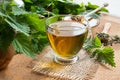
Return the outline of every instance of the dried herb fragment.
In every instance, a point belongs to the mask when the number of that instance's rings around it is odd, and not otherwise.
[[[84,16],[80,15],[75,15],[77,16],[72,16],[71,18],[73,21],[82,22],[84,21]]]
[[[102,42],[104,46],[108,45],[109,41],[109,37],[110,37],[108,34],[104,33],[97,33],[98,38],[100,38],[101,42],[101,44]]]
[[[111,38],[112,42],[116,43],[114,44],[120,43],[120,37],[117,35],[116,35]]]
[[[112,44],[119,44],[120,42],[120,37],[118,35],[112,36],[108,35],[110,34],[102,33],[97,33],[97,36],[100,38],[101,42],[101,44],[102,42],[104,46],[111,45],[112,47]]]

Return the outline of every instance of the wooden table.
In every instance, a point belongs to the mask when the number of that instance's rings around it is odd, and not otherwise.
[[[33,59],[22,54],[17,54],[19,55],[15,55],[12,60],[7,69],[0,72],[0,80],[50,80],[49,77],[46,77],[41,74],[39,74],[39,75],[32,72],[31,73],[31,68],[28,67],[29,64]],[[91,80],[120,80],[120,44],[119,44],[112,46],[114,50],[115,48],[115,56],[116,68],[112,68],[104,66],[105,65],[100,65],[95,75],[94,74],[94,78]],[[103,26],[106,21],[112,23],[112,27],[110,31],[109,30],[109,34],[114,34],[112,33],[119,34],[120,32],[120,18],[112,16],[108,16],[104,15],[104,17],[102,19],[101,23],[98,28],[99,30],[100,26]],[[53,80],[55,79],[50,78]]]

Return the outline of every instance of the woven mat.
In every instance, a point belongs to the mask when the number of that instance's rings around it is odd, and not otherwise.
[[[77,61],[78,62],[72,65],[62,65],[58,64],[53,61],[53,53],[54,53],[52,49],[51,50],[50,46],[48,46],[43,50],[42,54],[45,54],[41,56],[43,57],[39,57],[39,59],[37,63],[33,68],[33,71],[37,73],[43,74],[49,76],[54,77],[55,80],[88,80],[88,79],[90,80],[93,76],[93,75],[96,71],[98,67],[98,63],[94,60],[89,58],[88,54],[83,50],[81,50],[78,54],[78,56],[81,58]]]

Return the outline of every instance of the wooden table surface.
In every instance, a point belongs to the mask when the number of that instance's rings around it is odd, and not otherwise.
[[[45,77],[41,74],[39,74],[39,75],[32,72],[31,70],[32,69],[28,67],[29,64],[33,59],[22,54],[17,54],[19,55],[15,55],[12,60],[7,69],[2,71],[0,71],[0,80],[44,80],[42,79],[46,80],[51,80],[51,79],[54,80],[54,79],[51,78],[49,79],[49,77],[43,78]],[[107,67],[103,65],[100,65],[95,75],[94,74],[94,78],[91,80],[120,80],[120,44],[115,45],[111,46],[113,47],[114,50],[115,48],[115,57],[116,67],[114,68],[109,67],[109,66]],[[109,22],[112,23],[112,27],[110,31],[109,30],[109,34],[119,34],[120,32],[120,18],[119,18],[112,16],[105,16],[102,18],[104,18],[100,25],[98,26],[103,26],[105,22]]]

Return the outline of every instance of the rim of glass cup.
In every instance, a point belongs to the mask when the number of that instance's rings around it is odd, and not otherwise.
[[[49,22],[50,19],[54,18],[54,17],[58,17],[61,16],[61,17],[65,17],[65,16],[75,16],[75,15],[54,15],[54,16],[52,16],[46,19],[45,25],[46,24],[46,29],[48,25],[48,27],[53,30],[57,30],[51,27],[49,27],[50,24],[53,24],[51,23],[49,24],[48,22]],[[85,19],[85,23],[81,23],[77,21],[73,21],[82,24],[85,28],[83,28],[87,30],[88,28],[91,28],[89,27],[89,21]],[[60,31],[73,31],[73,30],[60,30]],[[73,29],[76,30],[76,31],[80,29]],[[81,27],[77,26],[78,28],[81,28]],[[69,21],[69,20],[66,20],[66,21]],[[54,21],[53,23],[55,23]],[[61,21],[61,20],[60,20]],[[57,21],[56,21],[57,22]]]

